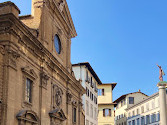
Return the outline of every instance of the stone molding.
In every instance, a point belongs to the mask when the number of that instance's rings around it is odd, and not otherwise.
[[[20,55],[17,51],[13,50],[7,50],[8,56],[9,57],[8,60],[8,65],[12,67],[13,69],[17,70],[17,60],[20,56]]]
[[[53,85],[53,108],[55,108],[59,107],[59,109],[62,104],[62,100],[63,92],[61,88],[56,85]]]
[[[49,83],[47,83],[49,79],[49,76],[44,72],[42,72],[41,75],[41,86],[46,89],[47,88],[47,84]]]
[[[70,90],[67,90],[66,96],[67,102],[66,100],[67,104],[71,104],[72,100],[72,94]]]
[[[31,123],[32,124],[38,124],[39,120],[38,116],[37,115],[34,111],[30,110],[21,110],[16,116],[17,120],[18,118],[19,124],[20,125],[24,124],[25,121],[27,121]]]
[[[24,67],[21,68],[21,69],[23,73],[24,73],[30,77],[31,77],[31,79],[35,80],[37,77],[38,79],[38,77],[34,70],[32,69],[28,66]]]

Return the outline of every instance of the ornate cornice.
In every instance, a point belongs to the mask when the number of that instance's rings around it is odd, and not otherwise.
[[[20,54],[15,50],[7,50],[8,56],[8,65],[10,66],[16,70],[17,68],[17,60],[20,56]]]

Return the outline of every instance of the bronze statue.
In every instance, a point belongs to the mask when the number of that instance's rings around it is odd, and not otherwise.
[[[163,75],[165,75],[164,70],[163,72],[162,67],[157,64],[157,65],[159,68],[159,75],[160,73],[159,77],[160,81],[163,81]]]

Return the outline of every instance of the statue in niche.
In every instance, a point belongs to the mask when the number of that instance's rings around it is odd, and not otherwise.
[[[56,93],[55,97],[55,101],[57,106],[61,106],[60,105],[62,102],[62,94],[60,90],[59,89]]]
[[[162,81],[163,81],[163,77],[165,74],[163,70],[162,71],[162,67],[157,64],[157,65],[159,68],[159,80]]]
[[[62,13],[63,10],[65,5],[65,1],[64,0],[61,0],[60,4],[59,2],[59,8]]]

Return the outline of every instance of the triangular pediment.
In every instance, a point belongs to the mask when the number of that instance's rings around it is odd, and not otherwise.
[[[62,109],[59,109],[57,108],[55,109],[50,112],[49,111],[49,116],[55,118],[55,119],[59,119],[59,120],[63,121],[67,119]]]
[[[56,2],[56,4],[61,14],[68,26],[71,30],[72,34],[73,34],[72,37],[75,37],[77,35],[74,25],[71,15],[69,10],[68,5],[66,1],[67,0],[55,0]]]
[[[23,67],[21,68],[22,72],[26,73],[26,74],[35,79],[38,77],[34,70],[32,69],[28,66],[27,67]]]

